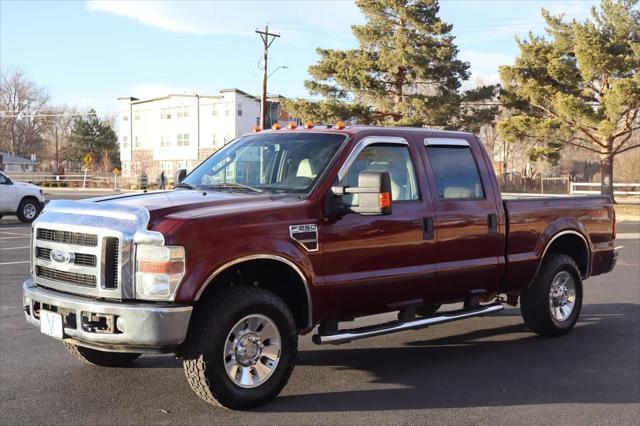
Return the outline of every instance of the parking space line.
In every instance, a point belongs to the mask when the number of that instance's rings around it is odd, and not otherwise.
[[[1,250],[9,250],[22,249],[26,249],[30,247],[28,246],[20,246],[18,247],[1,248],[0,249]]]
[[[0,266],[5,265],[22,264],[30,263],[30,261],[19,261],[15,262],[10,262],[0,263]]]
[[[8,232],[1,230],[0,229],[0,234],[15,235],[25,236],[29,236],[29,234],[25,234],[14,232]]]

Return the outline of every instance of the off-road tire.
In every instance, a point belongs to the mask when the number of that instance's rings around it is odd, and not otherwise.
[[[431,304],[424,304],[420,306],[416,309],[416,314],[419,316],[424,317],[428,317],[433,315],[440,309],[442,305],[434,303],[429,303]]]
[[[549,253],[545,258],[531,286],[523,290],[520,297],[522,316],[527,326],[537,334],[550,337],[565,335],[575,326],[581,310],[583,295],[583,288],[578,266],[573,258],[564,254],[556,253]],[[550,309],[550,292],[553,279],[560,271],[565,271],[572,275],[575,283],[575,291],[576,295],[573,309],[570,315],[564,321],[559,321],[552,316]]]
[[[253,287],[229,287],[215,291],[204,300],[200,301],[193,314],[187,338],[184,344],[183,365],[186,377],[193,391],[204,400],[212,404],[232,409],[246,409],[266,403],[276,397],[285,386],[293,370],[297,351],[298,334],[295,321],[291,311],[282,299],[269,291]],[[243,388],[234,383],[225,370],[224,359],[224,346],[233,325],[245,317],[253,314],[263,315],[272,320],[280,333],[281,343],[280,359],[272,374],[259,386],[251,388]]]
[[[32,197],[25,197],[20,203],[16,214],[19,220],[24,223],[30,223],[34,221],[38,217],[40,213],[40,204],[36,198]],[[33,217],[29,217],[25,216],[25,209],[30,206],[35,209],[35,213]]]
[[[125,353],[101,351],[89,348],[79,346],[65,342],[64,344],[67,350],[77,359],[85,363],[105,367],[123,367],[130,364],[142,354],[138,353]]]

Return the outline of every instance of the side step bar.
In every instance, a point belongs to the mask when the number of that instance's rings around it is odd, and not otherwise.
[[[487,304],[471,310],[462,310],[447,312],[437,315],[405,322],[398,321],[394,321],[382,324],[354,329],[340,330],[336,334],[326,335],[314,334],[312,339],[315,344],[339,344],[370,337],[378,336],[402,331],[422,328],[438,324],[479,316],[503,310],[504,306],[499,303]]]

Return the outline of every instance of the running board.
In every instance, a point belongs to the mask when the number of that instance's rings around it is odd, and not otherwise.
[[[394,321],[382,324],[353,329],[343,330],[339,330],[337,334],[325,335],[316,334],[311,338],[315,344],[339,344],[370,337],[378,336],[403,331],[422,328],[438,324],[455,321],[487,314],[500,311],[504,309],[504,305],[497,303],[486,305],[470,310],[461,310],[442,313],[442,314],[406,322]]]

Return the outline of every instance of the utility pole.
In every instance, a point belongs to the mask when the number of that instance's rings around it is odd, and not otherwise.
[[[279,34],[269,33],[268,23],[265,27],[264,31],[256,30],[255,32],[259,34],[263,42],[264,47],[263,66],[262,94],[261,99],[261,111],[260,126],[263,130],[266,126],[267,104],[266,95],[267,97],[267,80],[268,76],[267,72],[268,54],[268,50],[271,45],[275,39],[281,36]]]

